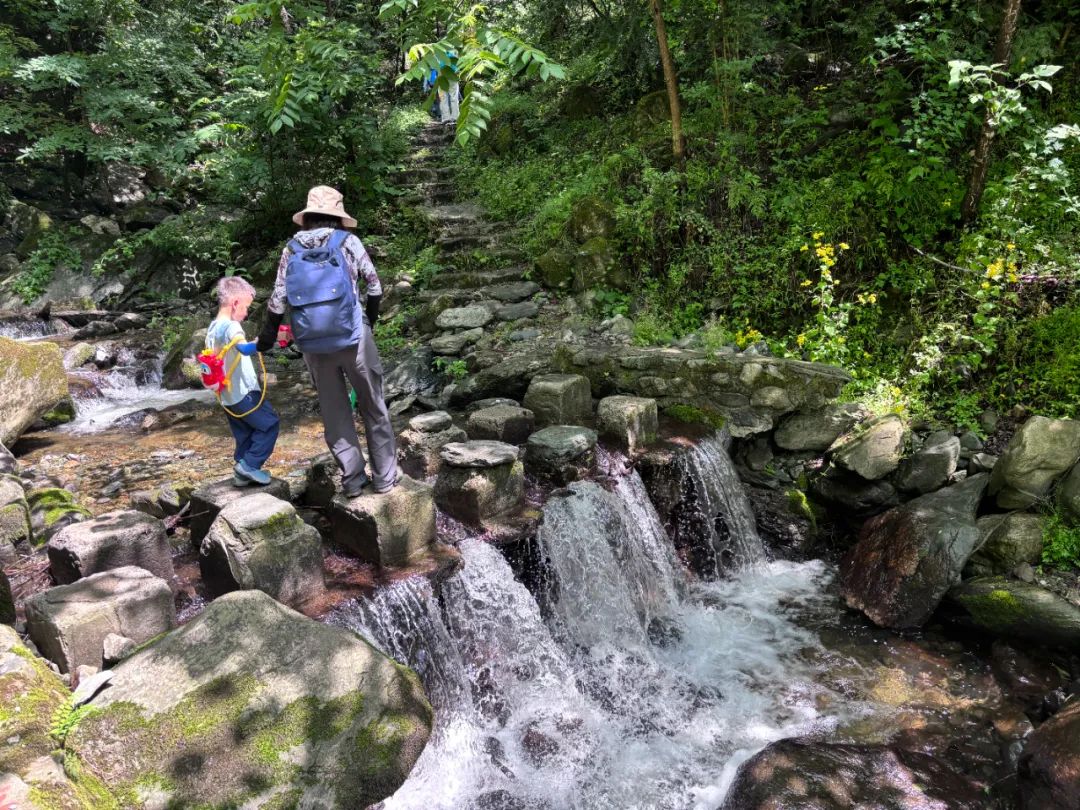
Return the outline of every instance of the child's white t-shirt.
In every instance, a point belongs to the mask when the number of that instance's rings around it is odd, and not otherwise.
[[[224,368],[227,373],[239,356],[239,361],[230,378],[231,387],[221,393],[221,403],[227,406],[235,405],[251,392],[259,388],[258,379],[251,358],[241,354],[234,347],[227,352],[224,361]],[[206,348],[216,351],[228,344],[235,337],[245,340],[243,328],[239,322],[229,319],[215,319],[207,329]]]

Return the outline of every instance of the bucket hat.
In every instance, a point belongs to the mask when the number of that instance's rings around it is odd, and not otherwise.
[[[302,227],[304,215],[309,213],[329,215],[340,218],[344,227],[353,228],[357,226],[357,220],[349,215],[343,208],[343,195],[334,188],[327,186],[317,186],[310,189],[308,193],[306,207],[292,216],[292,221]]]

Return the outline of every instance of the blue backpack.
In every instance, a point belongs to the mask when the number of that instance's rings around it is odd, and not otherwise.
[[[318,354],[331,353],[358,345],[363,336],[363,318],[355,286],[351,279],[342,247],[350,233],[343,230],[336,230],[324,247],[304,248],[296,240],[290,241],[289,247],[293,254],[288,262],[285,282],[287,299],[292,310],[291,325],[296,346],[303,352]]]

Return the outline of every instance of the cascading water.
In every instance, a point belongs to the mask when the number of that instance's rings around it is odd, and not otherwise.
[[[6,317],[0,320],[0,337],[5,337],[21,341],[33,341],[56,333],[56,327],[51,321],[38,318],[20,317]]]
[[[594,483],[578,483],[546,505],[538,540],[552,579],[550,615],[545,622],[537,603],[496,549],[473,538],[459,544],[465,566],[434,594],[426,581],[414,578],[382,590],[370,601],[339,612],[334,620],[358,631],[421,674],[437,714],[432,739],[408,780],[384,805],[387,810],[451,808],[702,808],[717,808],[740,763],[770,741],[831,726],[841,718],[823,716],[815,706],[822,689],[814,685],[815,636],[795,623],[795,615],[832,610],[822,593],[829,576],[824,564],[761,563],[727,579],[690,585],[685,580],[636,471],[606,489]]]
[[[723,437],[717,435],[702,440],[692,450],[681,457],[694,491],[693,515],[687,516],[697,524],[696,531],[704,533],[711,548],[717,575],[723,570],[738,570],[759,565],[765,560],[764,548],[756,529],[756,521],[737,473],[726,451]]]

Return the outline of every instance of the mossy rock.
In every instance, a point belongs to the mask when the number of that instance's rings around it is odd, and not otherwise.
[[[579,292],[599,288],[627,289],[629,285],[628,277],[623,273],[619,273],[614,250],[609,240],[604,237],[597,236],[588,240],[579,249],[575,258],[574,271],[574,291]]]
[[[203,388],[198,369],[194,361],[195,356],[204,348],[206,335],[205,328],[207,320],[193,317],[182,323],[174,343],[170,348],[163,363],[162,372],[162,387],[171,390],[179,390],[191,388]]]
[[[62,400],[51,410],[42,415],[40,421],[45,427],[50,428],[69,423],[74,420],[76,413],[76,408],[73,400],[69,395]]]
[[[117,665],[110,686],[91,701],[94,713],[79,724],[66,745],[85,771],[98,777],[118,797],[121,807],[144,807],[149,801],[168,807],[232,808],[242,806],[353,808],[375,804],[399,788],[426,743],[433,717],[416,674],[388,659],[350,631],[313,622],[257,591],[240,591],[219,598],[192,621]]]
[[[70,704],[70,693],[44,662],[29,651],[11,628],[0,626],[0,739],[7,741],[0,749],[0,772],[20,777],[12,786],[14,793],[21,794],[18,807],[36,810],[106,810],[117,807],[115,799],[92,775],[80,772],[75,762],[71,769],[64,763],[65,778],[35,782],[36,764],[53,755],[62,742],[54,732],[54,727],[77,725],[82,712],[73,716]]]
[[[964,581],[951,589],[947,596],[950,605],[958,609],[960,623],[976,627],[990,635],[1012,637],[1035,643],[1072,649],[1080,648],[1080,609],[1063,598],[1041,586],[1003,577],[984,577]]]
[[[0,336],[0,444],[10,446],[36,421],[70,396],[60,350],[56,344],[48,342],[24,343]]]
[[[22,486],[22,482],[16,475],[0,474],[0,544],[8,543],[14,547],[32,538],[30,510]]]
[[[580,199],[574,204],[566,224],[567,233],[572,240],[581,244],[598,237],[609,239],[613,236],[616,226],[614,211],[610,203],[598,196],[587,196]]]
[[[0,624],[10,625],[14,625],[16,618],[16,613],[14,601],[10,583],[6,574],[1,568],[0,570]]]
[[[638,125],[645,127],[654,125],[663,121],[670,121],[671,112],[666,90],[657,90],[642,97],[635,105],[635,120]]]
[[[601,93],[599,89],[587,84],[573,84],[566,88],[559,101],[559,111],[562,116],[570,120],[579,120],[598,116],[603,110],[603,102]]]
[[[574,268],[576,256],[572,251],[557,247],[549,250],[539,257],[536,262],[539,273],[545,287],[552,289],[560,289],[569,287],[574,278]]]
[[[70,492],[62,488],[51,487],[31,491],[27,496],[27,503],[30,509],[31,525],[33,534],[32,541],[35,546],[41,546],[54,534],[64,527],[91,517],[89,510],[79,504]]]

